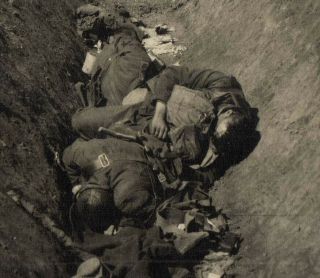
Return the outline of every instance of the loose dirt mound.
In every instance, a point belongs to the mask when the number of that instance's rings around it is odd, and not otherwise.
[[[65,146],[72,135],[69,131],[69,121],[70,113],[74,111],[77,103],[71,89],[71,82],[81,79],[80,71],[83,54],[75,32],[73,17],[73,9],[81,2],[76,0],[70,1],[42,1],[38,0],[22,1],[15,0],[11,1],[3,0],[0,4],[0,154],[0,200],[1,207],[0,242],[0,277],[54,277],[61,276],[65,271],[68,260],[61,251],[57,242],[29,217],[12,203],[3,193],[10,189],[15,189],[22,192],[24,196],[35,204],[43,211],[62,221],[58,215],[58,210],[65,203],[66,197],[58,188],[57,183],[59,176],[53,165],[54,152]]]

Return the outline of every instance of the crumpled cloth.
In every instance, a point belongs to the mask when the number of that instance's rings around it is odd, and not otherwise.
[[[122,227],[116,235],[111,236],[89,232],[84,233],[84,241],[76,245],[77,248],[84,250],[93,254],[98,258],[105,271],[114,277],[172,277],[169,271],[169,266],[174,262],[181,259],[172,242],[165,240],[162,236],[161,231],[157,226],[147,230],[138,228],[128,227]],[[95,268],[87,261],[88,268]],[[84,268],[84,265],[80,265],[78,272],[81,271],[80,267]],[[97,263],[95,259],[95,263],[95,267]]]
[[[158,278],[169,277],[180,278],[195,277],[193,272],[190,271],[190,267],[199,263],[208,252],[212,248],[221,240],[224,229],[224,225],[213,225],[220,214],[217,213],[208,195],[197,189],[185,187],[185,190],[179,192],[164,202],[158,207],[155,225],[148,230],[129,226],[121,227],[116,235],[112,235],[99,234],[87,231],[83,235],[83,242],[76,244],[76,248],[92,254],[97,257],[86,262],[79,267],[76,277],[80,277],[78,273],[83,273],[90,272],[94,276],[82,276],[86,277],[122,277],[127,278],[143,277]],[[221,219],[217,222],[223,222]],[[103,276],[98,276],[104,273]]]

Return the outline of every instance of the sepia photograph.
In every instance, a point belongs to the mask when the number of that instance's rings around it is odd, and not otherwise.
[[[0,277],[7,278],[238,278],[318,278],[320,274],[320,1],[316,0],[0,0]]]

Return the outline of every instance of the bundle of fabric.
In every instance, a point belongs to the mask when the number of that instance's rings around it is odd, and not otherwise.
[[[158,207],[155,224],[152,228],[146,230],[130,226],[126,227],[121,227],[115,235],[108,235],[89,232],[84,233],[83,242],[76,244],[76,247],[92,254],[93,257],[83,263],[78,269],[77,274],[73,277],[196,277],[193,267],[197,265],[210,250],[232,252],[237,246],[240,237],[227,231],[227,225],[223,216],[215,210],[210,198],[202,191],[194,188],[195,184],[187,184],[185,189],[169,198]],[[228,238],[228,245],[226,242],[225,238]],[[229,241],[232,236],[234,241]]]

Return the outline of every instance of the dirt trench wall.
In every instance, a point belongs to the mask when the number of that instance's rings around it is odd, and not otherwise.
[[[259,109],[260,123],[258,128],[262,137],[254,152],[237,166],[229,170],[226,175],[218,184],[214,195],[217,205],[223,207],[235,225],[239,225],[244,239],[240,253],[243,257],[234,271],[242,277],[320,277],[320,239],[319,235],[320,221],[320,150],[319,146],[320,138],[320,89],[319,61],[320,49],[320,1],[275,1],[267,0],[253,1],[201,0],[190,1],[174,16],[169,16],[182,23],[184,39],[189,45],[189,49],[183,56],[182,62],[189,65],[207,67],[231,73],[239,79],[251,104]]]
[[[0,5],[0,220],[0,277],[60,277],[65,272],[68,261],[55,239],[24,212],[13,204],[4,194],[7,190],[12,189],[22,192],[26,199],[32,202],[42,211],[61,221],[58,211],[66,197],[60,190],[63,185],[59,179],[53,163],[54,151],[60,151],[73,138],[69,127],[70,115],[78,105],[71,88],[73,82],[82,78],[80,68],[85,53],[75,32],[73,14],[74,8],[84,1],[76,0],[45,0],[1,0]]]

